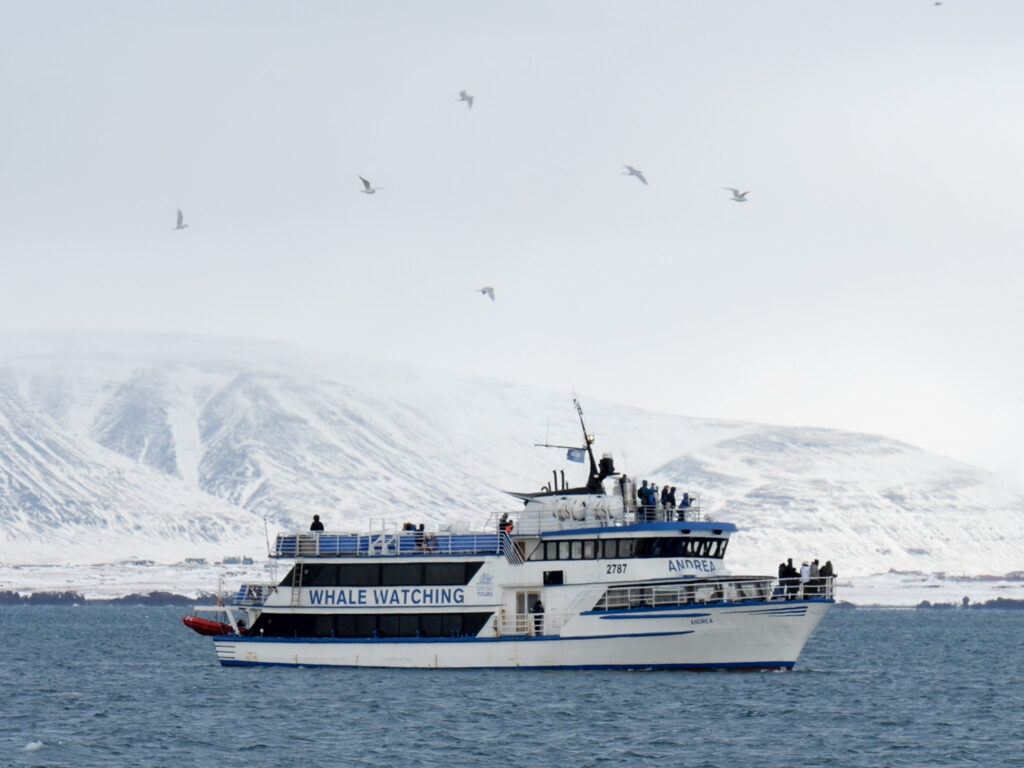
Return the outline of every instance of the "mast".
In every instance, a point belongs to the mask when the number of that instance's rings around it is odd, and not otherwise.
[[[602,492],[601,477],[592,449],[592,444],[595,438],[587,432],[584,421],[582,409],[576,397],[574,397],[573,401],[577,411],[579,418],[583,435],[584,444],[588,454],[590,466],[590,472],[586,488],[593,492]]]

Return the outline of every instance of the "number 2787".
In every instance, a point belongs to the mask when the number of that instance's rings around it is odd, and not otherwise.
[[[610,563],[606,565],[606,574],[621,574],[626,572],[628,563]]]

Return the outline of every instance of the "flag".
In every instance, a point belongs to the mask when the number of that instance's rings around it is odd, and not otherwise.
[[[567,460],[575,462],[582,463],[585,461],[585,453],[584,449],[574,448],[570,448],[567,452]]]

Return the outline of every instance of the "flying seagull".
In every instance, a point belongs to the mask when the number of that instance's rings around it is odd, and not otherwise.
[[[495,299],[494,288],[490,286],[486,286],[482,288],[476,290],[477,291],[490,297],[493,302]]]
[[[473,95],[464,90],[459,91],[459,101],[466,101],[468,109],[472,108],[474,99]]]
[[[179,209],[177,209],[177,214],[176,225],[173,230],[182,230],[188,227],[188,224],[184,223],[184,219],[182,211]]]
[[[379,190],[385,189],[382,187],[376,187],[372,186],[368,180],[361,176],[359,177],[362,182],[364,189],[360,191],[366,194],[375,194]]]
[[[634,176],[640,180],[643,184],[648,185],[648,183],[641,171],[629,165],[623,166],[628,170],[622,175],[629,175]]]
[[[732,192],[732,196],[730,199],[737,202],[746,202],[747,200],[746,195],[749,194],[749,189],[748,191],[740,192],[738,189],[729,187],[724,187],[722,188]]]

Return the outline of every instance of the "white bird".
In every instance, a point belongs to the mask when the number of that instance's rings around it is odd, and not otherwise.
[[[373,187],[368,180],[361,176],[359,177],[363,184],[364,189],[360,191],[366,194],[375,194],[379,190],[385,189],[382,187]]]
[[[490,297],[493,302],[495,299],[495,295],[494,288],[490,286],[486,286],[476,290]]]
[[[43,747],[44,745],[42,741],[33,741],[26,744],[21,750],[23,752],[33,752],[37,751]]]
[[[467,103],[467,107],[470,109],[472,108],[474,99],[473,95],[464,90],[459,91],[459,101],[464,101]]]
[[[177,209],[177,216],[176,225],[173,230],[182,230],[188,227],[188,224],[184,223],[184,219],[182,211],[179,209]]]
[[[628,170],[622,175],[629,175],[637,177],[640,181],[646,185],[648,185],[648,183],[641,171],[629,165],[623,165]]]
[[[749,189],[748,191],[740,192],[738,189],[729,187],[724,187],[722,188],[732,192],[732,196],[730,199],[737,202],[746,202],[747,200],[746,195],[749,194]]]

